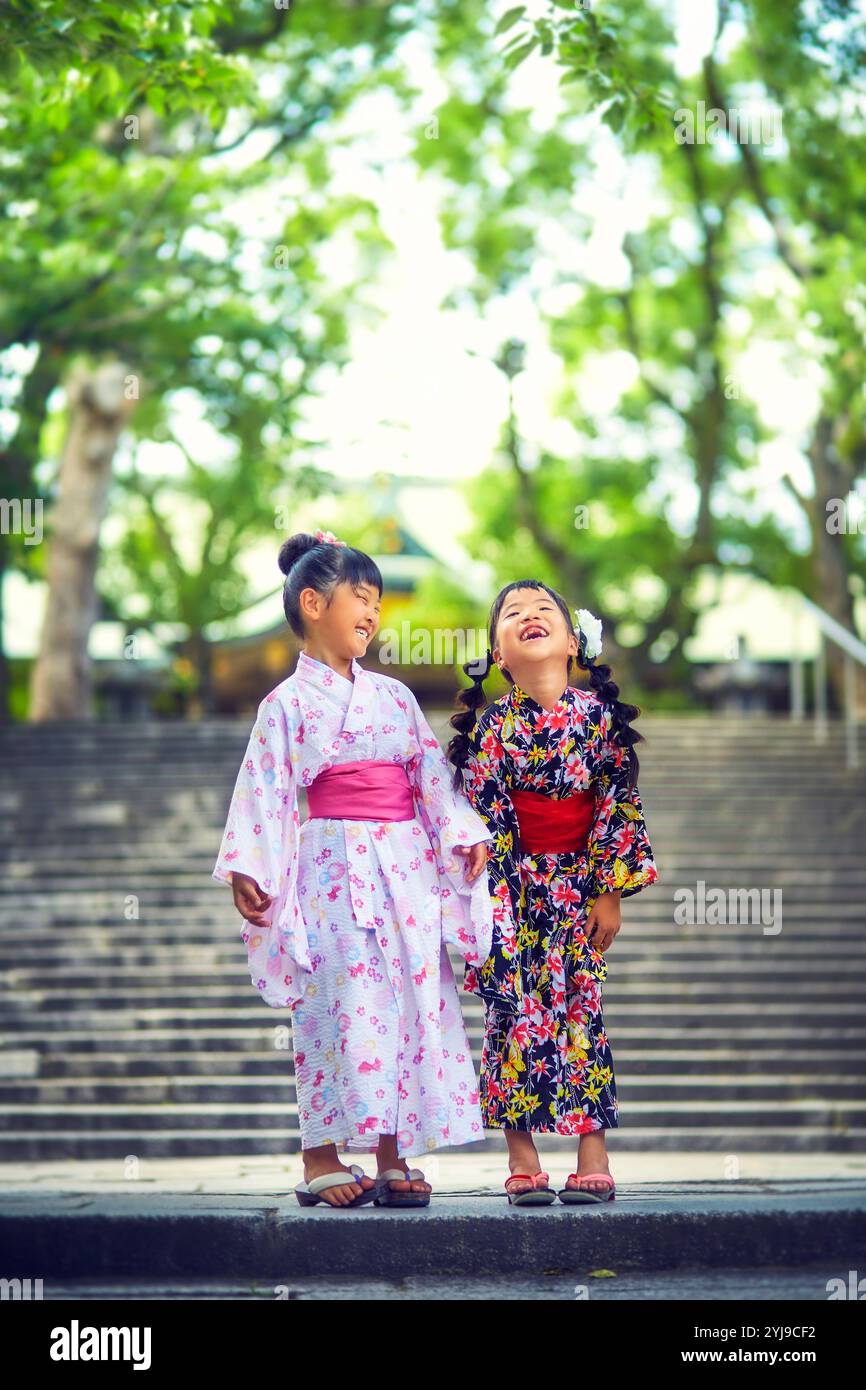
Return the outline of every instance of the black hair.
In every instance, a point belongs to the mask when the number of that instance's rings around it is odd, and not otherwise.
[[[448,744],[447,755],[455,770],[453,781],[455,789],[461,789],[463,784],[462,772],[469,758],[469,739],[478,717],[479,710],[488,703],[483,684],[493,665],[492,649],[499,617],[507,595],[514,590],[528,588],[544,590],[557,605],[564,616],[569,633],[578,637],[577,665],[589,672],[590,687],[597,696],[612,707],[611,740],[628,750],[629,788],[635,786],[639,771],[639,759],[633,745],[645,739],[639,731],[630,727],[631,722],[642,712],[639,707],[621,702],[618,698],[620,689],[611,678],[611,668],[606,665],[595,665],[595,658],[586,658],[586,635],[581,631],[575,633],[571,612],[563,597],[543,582],[535,579],[522,579],[510,583],[500,590],[491,607],[488,630],[489,644],[485,658],[463,664],[464,673],[472,678],[472,686],[460,688],[455,703],[461,707],[450,717],[450,724],[457,732]],[[512,675],[503,667],[503,672],[510,684],[514,684]],[[569,656],[567,669],[570,678],[574,658]]]
[[[377,565],[365,552],[347,545],[336,545],[328,541],[319,541],[313,534],[297,533],[284,541],[279,551],[278,564],[284,575],[283,603],[286,618],[293,632],[300,638],[305,637],[300,611],[299,596],[304,589],[311,587],[330,600],[338,583],[347,582],[354,586],[364,583],[377,587],[381,596],[384,587],[381,573]]]

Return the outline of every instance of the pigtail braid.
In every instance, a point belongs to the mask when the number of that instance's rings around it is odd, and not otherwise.
[[[483,686],[493,663],[492,652],[488,646],[485,658],[471,660],[462,666],[465,675],[472,677],[472,684],[459,690],[454,703],[460,708],[450,717],[449,723],[457,732],[450,740],[446,752],[448,760],[454,765],[453,784],[455,790],[463,790],[463,769],[468,762],[470,737],[477,721],[479,709],[488,702]]]
[[[581,630],[578,634],[578,665],[588,671],[590,687],[595,694],[612,708],[611,731],[612,741],[628,750],[629,788],[633,788],[637,781],[640,763],[634,745],[645,739],[637,729],[630,727],[631,722],[641,714],[640,707],[619,701],[619,687],[612,679],[612,669],[606,664],[596,665],[594,659],[585,656],[586,636]]]

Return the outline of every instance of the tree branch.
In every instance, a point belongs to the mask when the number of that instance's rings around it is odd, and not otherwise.
[[[734,143],[744,167],[747,180],[757,203],[772,231],[780,257],[795,276],[803,282],[813,274],[811,269],[799,256],[773,207],[764,183],[760,164],[748,141],[740,140]],[[728,107],[718,76],[713,57],[710,53],[703,59],[703,67],[709,101],[713,107],[727,111]]]
[[[675,404],[668,392],[647,376],[634,311],[633,290],[626,290],[618,297],[622,308],[627,343],[630,351],[637,361],[641,381],[648,393],[659,403],[665,406],[675,414],[682,417],[683,413]],[[634,279],[635,267],[632,255],[624,244],[623,249],[632,266],[632,274]]]
[[[37,334],[37,330],[52,318],[69,308],[85,301],[116,276],[118,266],[140,243],[147,232],[149,219],[157,210],[177,181],[173,174],[164,180],[146,212],[140,217],[117,248],[106,270],[77,286],[63,298],[34,313],[29,318],[14,328],[13,332],[0,340],[0,352],[18,342],[27,342]]]

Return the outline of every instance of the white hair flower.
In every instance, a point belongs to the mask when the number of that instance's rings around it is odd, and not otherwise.
[[[578,628],[584,633],[586,639],[585,654],[587,658],[593,659],[601,653],[602,647],[602,621],[586,609],[577,609],[574,614]]]

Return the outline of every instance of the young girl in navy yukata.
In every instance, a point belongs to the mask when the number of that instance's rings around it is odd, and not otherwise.
[[[305,1177],[295,1190],[302,1205],[324,1202],[341,1208],[375,1200],[380,1205],[427,1205],[432,1191],[420,1169],[407,1167],[406,1156],[485,1139],[477,1080],[447,947],[451,943],[467,964],[482,964],[492,947],[493,906],[484,869],[490,831],[463,794],[452,787],[451,769],[410,689],[395,678],[367,670],[360,664],[378,627],[382,577],[372,558],[327,533],[290,537],[280,551],[286,619],[303,644],[295,670],[261,701],[234,791],[213,877],[232,886],[253,983],[268,1006],[291,1009],[298,1114]],[[338,1149],[377,1154],[377,1179],[338,1163]],[[306,789],[309,817],[300,824],[298,789]]]
[[[481,967],[466,966],[464,987],[482,998],[486,1011],[480,1087],[485,1126],[505,1130],[511,1176],[505,1184],[511,1202],[542,1204],[556,1200],[533,1143],[535,1132],[579,1136],[578,1166],[558,1195],[567,1203],[612,1199],[615,1188],[605,1148],[605,1131],[618,1125],[613,1059],[603,1019],[601,988],[608,972],[604,954],[621,928],[620,902],[658,879],[637,786],[638,759],[633,746],[643,736],[629,725],[640,709],[620,702],[609,667],[593,662],[601,647],[599,621],[580,609],[576,631],[566,600],[542,582],[527,578],[504,586],[492,605],[486,661],[463,667],[474,683],[457,697],[466,708],[450,720],[458,732],[447,748],[455,776],[494,835],[488,865],[491,891],[497,902],[492,955]],[[486,700],[483,685],[494,661],[512,688],[477,715]],[[578,689],[567,683],[574,662],[589,672],[590,689]]]

